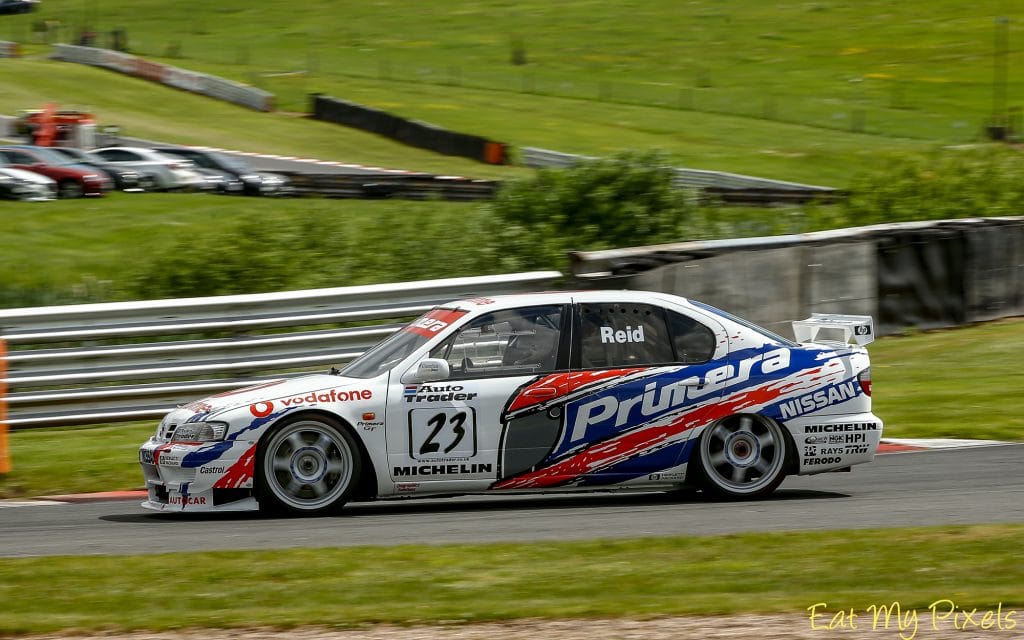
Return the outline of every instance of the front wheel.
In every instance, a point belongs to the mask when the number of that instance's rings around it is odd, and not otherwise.
[[[763,497],[773,492],[781,483],[785,476],[787,443],[782,428],[774,421],[757,415],[741,414],[728,417],[708,427],[699,440],[699,455],[695,457],[697,479],[706,493],[719,497],[734,499]]]
[[[82,185],[73,180],[64,180],[59,183],[58,188],[58,197],[62,199],[71,199],[84,197],[84,189]]]
[[[361,476],[362,462],[357,443],[344,427],[328,417],[299,416],[278,426],[259,447],[257,486],[261,509],[274,512],[315,515],[338,512],[354,491]]]

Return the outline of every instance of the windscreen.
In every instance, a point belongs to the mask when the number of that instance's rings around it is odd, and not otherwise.
[[[410,323],[369,350],[342,369],[339,375],[355,378],[371,378],[391,369],[449,326],[453,322],[465,315],[467,311],[463,310],[437,307]]]

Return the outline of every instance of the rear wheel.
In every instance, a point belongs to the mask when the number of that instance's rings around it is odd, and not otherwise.
[[[299,416],[278,426],[260,445],[257,469],[258,492],[261,509],[296,514],[324,514],[338,512],[357,487],[362,471],[362,461],[357,443],[345,428],[335,421],[323,416]]]
[[[73,180],[64,180],[59,183],[58,188],[58,197],[63,199],[78,198],[82,197],[84,194],[84,189],[82,185]]]
[[[785,478],[787,443],[783,429],[774,421],[757,415],[741,414],[728,417],[708,427],[702,435],[699,444],[699,455],[695,456],[697,479],[706,492],[717,497],[732,498],[756,498],[765,496],[773,492]]]

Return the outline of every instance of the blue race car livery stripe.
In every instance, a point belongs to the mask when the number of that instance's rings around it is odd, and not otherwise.
[[[736,413],[763,412],[770,417],[781,417],[780,407],[807,392],[818,392],[823,384],[845,389],[847,393],[860,391],[847,386],[846,369],[839,357],[822,357],[823,353],[782,348],[763,352],[748,350],[729,363],[703,368],[681,367],[665,370],[642,380],[642,390],[637,382],[606,388],[567,404],[559,443],[539,468],[496,482],[492,489],[538,488],[579,482],[607,472],[634,459],[652,455],[666,468],[686,462],[690,450],[684,444],[694,430]],[[829,394],[826,390],[826,398],[845,398],[844,393]],[[679,453],[676,458],[661,449],[670,449]],[[611,483],[627,479],[618,475]],[[639,477],[640,471],[625,474]],[[650,473],[650,466],[642,473]]]

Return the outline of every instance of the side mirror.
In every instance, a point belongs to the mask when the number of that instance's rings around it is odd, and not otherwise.
[[[421,383],[439,381],[447,379],[450,375],[450,368],[449,364],[446,360],[437,358],[425,358],[419,362],[416,368],[405,375],[402,380],[403,383]]]

